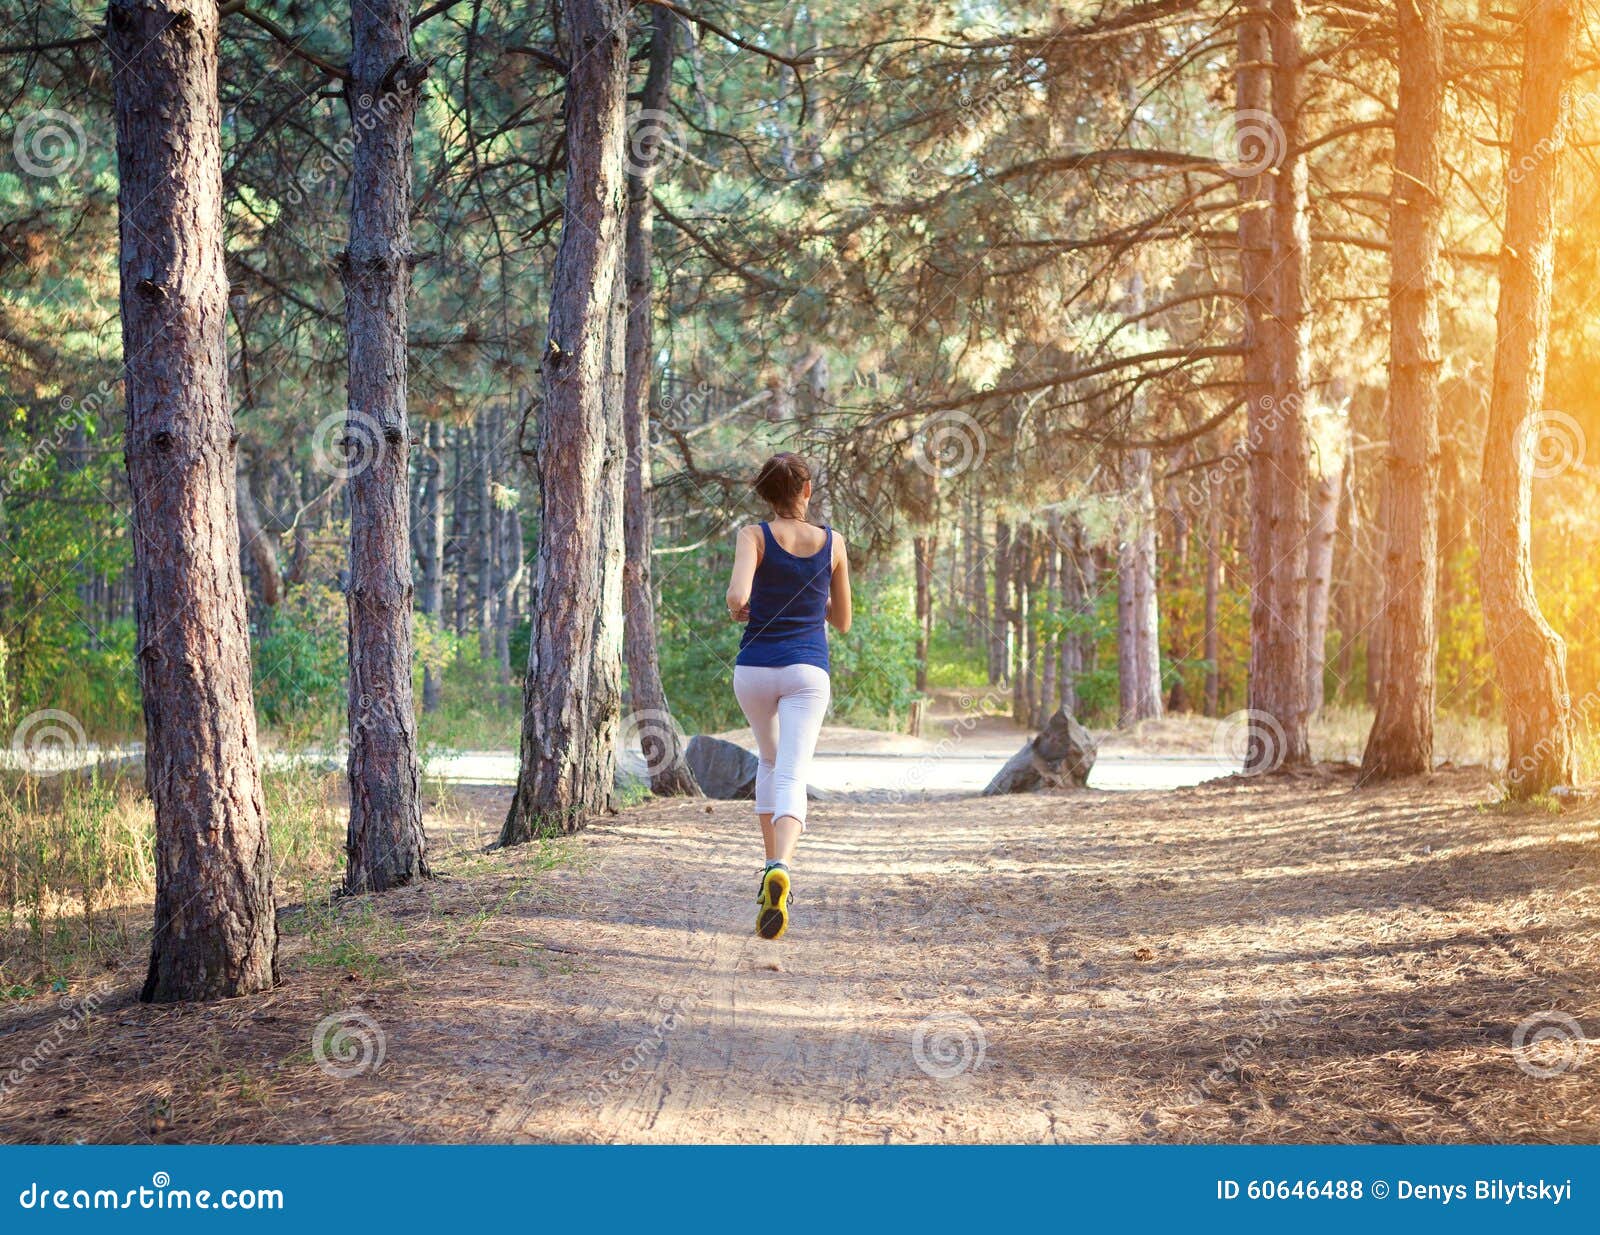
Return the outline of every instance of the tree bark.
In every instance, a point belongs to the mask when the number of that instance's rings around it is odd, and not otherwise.
[[[999,685],[1007,680],[1010,667],[1010,607],[1011,531],[1006,520],[997,518],[993,566],[994,581],[992,603],[992,618],[989,629],[990,685]]]
[[[217,87],[218,8],[201,0],[110,0],[106,37],[112,60],[119,177],[120,296],[127,409],[125,455],[128,470],[139,671],[146,731],[146,778],[156,822],[156,897],[150,964],[140,998],[148,1002],[213,999],[262,991],[276,982],[276,925],[272,865],[260,778],[244,590],[239,568],[234,429],[228,400],[219,105]]]
[[[1203,655],[1206,662],[1203,689],[1203,714],[1210,717],[1219,716],[1220,666],[1219,602],[1222,581],[1221,540],[1223,532],[1222,510],[1223,494],[1212,493],[1207,509],[1206,561],[1204,587],[1204,612]]]
[[[420,611],[442,625],[445,542],[444,429],[440,422],[430,419],[425,428],[425,451],[421,469],[417,549],[422,584],[419,599]],[[425,666],[423,681],[423,712],[437,712],[441,702],[439,674],[430,666]]]
[[[651,379],[654,367],[653,224],[653,192],[659,161],[659,130],[654,125],[641,127],[628,181],[625,270],[627,300],[626,371],[624,398],[624,435],[627,455],[624,500],[624,651],[629,680],[631,729],[639,738],[651,792],[663,796],[699,796],[700,791],[685,761],[683,740],[671,712],[660,673],[652,563],[654,519],[650,419]],[[653,8],[650,57],[640,105],[646,111],[663,111],[668,104],[678,18],[667,9]]]
[[[1141,448],[1123,451],[1121,507],[1118,554],[1118,618],[1119,726],[1161,716],[1159,615],[1156,592],[1156,533],[1151,451]]]
[[[428,876],[412,681],[412,603],[406,334],[411,252],[410,231],[413,120],[426,65],[410,58],[410,5],[402,0],[371,0],[352,7],[349,102],[353,136],[349,245],[341,261],[349,354],[349,409],[345,441],[350,517],[350,561],[347,594],[349,659],[349,812],[345,892],[381,892]]]
[[[1075,513],[1067,518],[1063,542],[1062,587],[1064,611],[1076,620],[1074,626],[1080,624],[1090,603],[1090,589],[1086,579],[1082,522]],[[1068,714],[1076,716],[1079,708],[1078,681],[1086,667],[1083,660],[1084,639],[1081,631],[1074,629],[1068,631],[1062,641],[1059,683],[1059,707]]]
[[[1440,140],[1444,63],[1443,24],[1437,0],[1400,0],[1397,26],[1399,83],[1395,131],[1395,164],[1391,194],[1390,346],[1386,465],[1382,502],[1386,528],[1382,614],[1384,668],[1379,679],[1374,722],[1363,755],[1360,784],[1432,771],[1434,734],[1438,536],[1440,324],[1438,310],[1442,167]]]
[[[458,426],[450,432],[452,463],[450,530],[445,553],[452,582],[451,609],[454,633],[459,637],[464,636],[468,628],[469,598],[471,594],[468,543],[471,532],[470,509],[466,496],[470,475],[474,427]]]
[[[1308,716],[1316,715],[1324,703],[1324,686],[1325,656],[1334,551],[1343,487],[1343,459],[1338,466],[1330,466],[1317,477],[1312,498],[1307,558],[1307,622],[1306,695]]]
[[[1563,641],[1544,618],[1534,593],[1531,560],[1531,480],[1527,434],[1536,430],[1543,397],[1547,359],[1558,160],[1567,133],[1561,103],[1572,68],[1574,15],[1572,0],[1531,0],[1524,6],[1525,42],[1523,76],[1510,149],[1505,237],[1501,255],[1495,358],[1484,453],[1481,573],[1484,616],[1497,684],[1504,698],[1509,736],[1507,792],[1522,800],[1576,779],[1576,759]]]
[[[496,457],[504,411],[494,405],[483,410],[477,425],[475,490],[478,520],[476,530],[477,583],[476,612],[480,657],[487,665],[494,657],[495,606],[500,534],[499,510],[496,502]]]
[[[1039,726],[1060,704],[1058,681],[1059,673],[1060,641],[1057,632],[1061,599],[1062,520],[1059,509],[1051,509],[1048,515],[1044,554],[1045,623],[1049,632],[1041,651],[1041,678],[1038,707],[1042,714],[1035,720]]]
[[[913,536],[915,596],[915,615],[917,626],[915,653],[915,689],[920,694],[927,691],[929,642],[932,625],[932,553],[937,542],[924,535]]]
[[[589,707],[595,739],[587,748],[589,762],[583,772],[584,780],[606,786],[601,808],[613,810],[619,732],[622,713],[622,675],[625,622],[624,608],[625,528],[624,496],[627,453],[624,425],[628,299],[625,282],[625,255],[620,254],[607,330],[607,357],[602,405],[605,421],[605,446],[599,484],[599,602],[594,615]]]
[[[1308,444],[1306,439],[1308,227],[1306,162],[1300,144],[1299,117],[1303,88],[1300,42],[1301,0],[1250,0],[1239,34],[1238,102],[1242,124],[1260,124],[1270,79],[1270,116],[1282,144],[1274,174],[1242,177],[1240,193],[1247,204],[1268,200],[1271,210],[1245,209],[1240,222],[1241,272],[1253,343],[1246,360],[1252,506],[1251,536],[1251,648],[1248,695],[1250,716],[1245,772],[1258,773],[1310,762],[1305,699],[1306,645],[1306,539],[1308,527]],[[1270,77],[1260,69],[1270,50]]]
[[[236,474],[238,521],[241,547],[254,568],[260,601],[265,608],[273,608],[281,601],[283,590],[283,581],[276,535],[265,528],[253,490],[253,483],[249,468],[241,461]]]
[[[627,71],[624,7],[616,0],[571,0],[564,12],[570,59],[565,101],[567,168],[564,227],[552,277],[552,305],[543,366],[545,391],[536,450],[540,507],[540,540],[534,570],[529,662],[525,678],[519,781],[502,833],[502,843],[518,843],[546,833],[576,831],[592,815],[612,806],[617,716],[598,711],[591,693],[597,616],[606,597],[600,557],[608,510],[602,488],[608,444],[606,399],[613,340],[611,326],[621,269],[624,214],[623,156]],[[619,485],[624,468],[614,469]]]
[[[1011,561],[1008,571],[1010,582],[1011,603],[1007,613],[1010,656],[1010,676],[1012,691],[1012,716],[1015,723],[1025,726],[1032,720],[1027,705],[1027,653],[1026,628],[1029,620],[1028,607],[1029,600],[1027,579],[1031,552],[1032,530],[1030,523],[1024,522],[1017,525],[1011,540]]]

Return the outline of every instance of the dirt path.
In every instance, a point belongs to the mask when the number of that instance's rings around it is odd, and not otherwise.
[[[1599,811],[1486,810],[1483,778],[1462,772],[1384,794],[1353,791],[1347,775],[1326,771],[1299,779],[1235,780],[1167,793],[1092,793],[899,804],[846,799],[819,806],[797,865],[797,926],[776,946],[752,936],[759,843],[746,808],[734,803],[648,803],[556,847],[441,857],[442,880],[375,901],[342,902],[332,917],[286,911],[282,988],[263,997],[183,1010],[137,1005],[138,947],[107,985],[95,1015],[59,1035],[33,1074],[0,1099],[0,1137],[19,1140],[966,1141],[1240,1140],[1597,1140],[1594,1036],[1600,1025]],[[8,1050],[46,1039],[59,1015],[46,1007],[0,1021]],[[501,788],[473,792],[487,826],[504,807]],[[311,1048],[319,1024],[348,1033],[319,1059]]]
[[[724,804],[647,807],[608,827],[567,906],[574,971],[523,975],[527,1015],[497,1035],[510,1055],[539,1043],[520,1063],[524,1076],[486,1125],[491,1140],[751,1141],[1121,1139],[1130,1130],[1080,1081],[1001,1068],[1012,1016],[1030,1014],[1026,999],[1000,1009],[995,988],[1030,967],[1028,937],[1041,924],[1035,909],[1016,904],[982,949],[951,934],[969,910],[970,881],[998,873],[1013,829],[954,829],[873,804],[837,803],[803,845],[795,929],[776,946],[752,935],[760,847],[746,811]],[[448,1107],[470,1102],[477,1082],[466,1077]],[[549,909],[535,912],[548,933]]]

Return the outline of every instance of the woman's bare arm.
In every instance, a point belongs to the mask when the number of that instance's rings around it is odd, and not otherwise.
[[[749,601],[760,551],[759,530],[750,526],[739,529],[736,538],[735,558],[726,598],[730,616],[734,621],[745,622],[749,617]]]
[[[834,540],[835,548],[826,618],[841,634],[847,633],[852,623],[852,600],[847,553],[844,541],[835,534]]]

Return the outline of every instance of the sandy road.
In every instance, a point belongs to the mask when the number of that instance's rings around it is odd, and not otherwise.
[[[843,802],[828,806],[797,862],[797,921],[789,936],[774,946],[751,934],[760,845],[742,810],[671,805],[640,810],[609,830],[604,858],[588,874],[622,910],[614,920],[585,919],[582,947],[596,969],[565,987],[559,1025],[536,1015],[524,1027],[548,1043],[490,1126],[489,1139],[684,1141],[1083,1140],[1124,1135],[1118,1119],[1098,1106],[1092,1089],[1067,1075],[1005,1067],[1009,1049],[1032,1012],[1014,977],[1032,968],[1033,939],[1058,927],[1036,903],[976,909],[963,898],[1005,865],[1006,829],[949,827],[905,808]],[[963,931],[969,915],[985,919],[981,931]]]
[[[440,845],[437,881],[340,904],[319,924],[286,911],[281,986],[260,996],[193,1007],[138,1004],[139,939],[91,1017],[59,1034],[56,1001],[25,1002],[0,1027],[8,1043],[52,1042],[31,1079],[0,1102],[0,1140],[749,1142],[1348,1141],[1600,1140],[1591,1038],[1549,1038],[1533,1060],[1516,1045],[1527,1027],[1600,1024],[1600,803],[1588,798],[1562,810],[1485,808],[1494,790],[1480,773],[1456,772],[1378,792],[1355,790],[1349,771],[1326,769],[1293,777],[1237,779],[1164,792],[1068,792],[993,799],[954,795],[900,803],[852,795],[818,803],[797,863],[797,924],[776,946],[753,936],[759,838],[745,803],[651,802],[595,824],[553,854],[534,845],[482,854],[465,835]],[[489,835],[504,813],[506,789],[489,785],[465,793]],[[328,1025],[348,1026],[349,1057],[318,1061],[315,1049]]]

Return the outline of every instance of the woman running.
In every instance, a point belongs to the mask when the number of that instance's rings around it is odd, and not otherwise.
[[[851,627],[852,607],[845,545],[830,529],[805,522],[812,491],[810,467],[795,454],[784,452],[767,459],[754,483],[755,491],[772,507],[773,520],[739,530],[727,602],[732,619],[746,624],[734,670],[734,693],[754,733],[759,752],[755,808],[762,830],[766,861],[758,897],[757,934],[774,941],[787,930],[793,883],[788,864],[806,823],[807,772],[830,697],[829,656],[825,622],[844,634]]]

